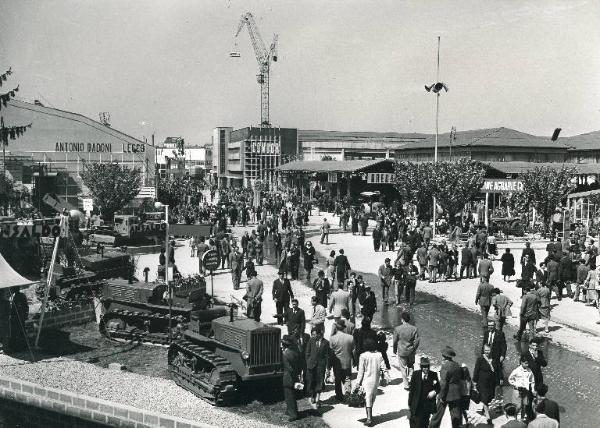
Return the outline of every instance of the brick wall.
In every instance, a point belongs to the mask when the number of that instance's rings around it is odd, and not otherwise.
[[[93,304],[87,304],[67,310],[48,312],[45,313],[41,330],[60,329],[67,326],[82,324],[89,322],[95,321],[95,313]],[[35,314],[32,318],[26,321],[26,329],[29,334],[31,334],[37,331],[37,325],[39,322],[39,314]]]
[[[49,421],[46,426],[54,426],[57,422],[61,426],[103,426],[141,428],[152,427],[185,428],[213,428],[212,426],[154,412],[65,391],[45,387],[21,380],[0,376],[0,410],[5,418],[9,419],[21,415],[20,420],[26,417],[43,426],[43,420]],[[17,409],[21,409],[21,413],[15,413]]]

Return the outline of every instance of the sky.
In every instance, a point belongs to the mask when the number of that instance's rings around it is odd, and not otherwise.
[[[559,126],[563,136],[600,130],[600,0],[571,0],[567,1],[397,0],[295,0],[1,0],[0,5],[0,69],[11,66],[14,73],[8,83],[20,84],[19,97],[26,101],[40,100],[44,105],[75,112],[97,119],[99,112],[110,112],[113,127],[138,138],[155,134],[157,143],[168,136],[184,136],[188,145],[209,143],[215,126],[244,127],[260,123],[260,93],[256,78],[258,67],[246,29],[234,40],[240,16],[249,10],[254,16],[266,46],[270,45],[274,32],[279,35],[278,60],[271,68],[271,122],[273,126],[344,131],[411,132],[435,133],[435,95],[425,92],[424,85],[436,82],[437,36],[441,37],[440,78],[450,89],[440,97],[439,130],[443,132],[503,126],[538,135],[549,135]],[[228,57],[233,48],[242,53],[240,58]]]

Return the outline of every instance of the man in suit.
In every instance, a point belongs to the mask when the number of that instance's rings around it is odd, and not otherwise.
[[[489,282],[482,277],[482,280],[478,287],[476,295],[475,304],[478,304],[480,307],[482,319],[482,325],[485,330],[488,323],[488,318],[489,312],[491,305],[492,295],[494,288]],[[486,260],[484,259],[482,262]]]
[[[329,312],[333,314],[336,319],[341,318],[341,313],[343,309],[349,310],[350,306],[350,293],[342,288],[339,288],[331,294],[329,306]]]
[[[535,412],[536,416],[534,420],[528,423],[528,428],[559,428],[559,422],[549,417],[544,413],[545,409],[545,401],[538,401],[535,405]]]
[[[225,269],[225,268],[226,262],[229,268],[229,256],[231,252],[231,246],[229,242],[229,239],[227,235],[224,235],[220,241],[219,241],[218,245],[220,248],[221,265],[221,269]]]
[[[252,270],[249,275],[250,279],[247,284],[246,292],[247,304],[247,317],[253,319],[259,323],[262,311],[262,304],[263,284],[262,280],[258,279],[256,271]]]
[[[482,255],[482,259],[479,263],[478,269],[481,282],[489,282],[491,274],[493,274],[494,270],[493,266],[488,254],[484,252]]]
[[[276,306],[276,317],[279,325],[283,325],[284,321],[284,315],[289,308],[290,299],[294,297],[290,282],[286,277],[286,273],[283,271],[279,271],[278,278],[273,282],[272,291],[272,297]]]
[[[440,390],[440,385],[437,373],[430,370],[430,363],[428,357],[421,357],[420,362],[420,370],[414,371],[411,377],[408,402],[410,413],[410,428],[428,428],[429,422],[431,415],[436,409],[435,397]]]
[[[515,340],[521,340],[522,335],[527,325],[529,326],[529,339],[532,340],[535,338],[535,323],[538,317],[539,307],[539,296],[533,288],[530,288],[522,298],[520,313],[520,328],[514,336]]]
[[[560,423],[560,414],[559,407],[558,403],[553,400],[546,398],[548,387],[546,384],[539,384],[536,389],[537,389],[538,396],[537,398],[538,402],[544,402],[544,414]]]
[[[461,263],[460,274],[459,278],[461,281],[463,277],[463,273],[466,271],[466,277],[469,278],[471,277],[471,273],[470,269],[472,262],[471,258],[472,256],[470,249],[466,246],[462,248],[461,253]]]
[[[525,422],[517,420],[517,406],[513,403],[508,403],[503,407],[507,420],[507,422],[500,427],[503,428],[527,428],[527,424]]]
[[[447,407],[449,406],[452,425],[453,428],[457,428],[461,425],[462,419],[461,409],[462,389],[462,370],[459,364],[452,360],[456,355],[455,351],[447,345],[442,352],[443,361],[440,373],[440,392],[438,396],[437,407],[430,424],[430,428],[439,428]]]
[[[379,266],[378,275],[380,279],[380,283],[382,288],[382,295],[383,303],[386,304],[388,303],[389,295],[389,291],[392,281],[392,277],[393,269],[391,265],[391,258],[386,258],[383,265]]]
[[[320,397],[324,384],[325,373],[330,352],[329,342],[323,338],[323,329],[313,327],[311,331],[312,336],[307,345],[305,354],[306,358],[307,377],[308,385],[308,392],[310,399],[312,405],[320,406]]]
[[[418,333],[417,328],[409,323],[410,319],[410,314],[406,312],[401,313],[402,323],[394,329],[393,338],[393,353],[398,356],[398,361],[400,370],[403,380],[404,389],[409,390],[409,384],[408,384],[414,365],[416,352],[420,343],[420,339]]]
[[[343,401],[345,393],[350,392],[351,388],[351,379],[353,344],[353,337],[345,332],[346,325],[344,320],[340,319],[334,325],[332,334],[329,341],[331,350],[331,364],[335,379],[335,394],[338,401]],[[342,389],[342,384],[345,387]]]
[[[340,288],[343,288],[343,285],[346,280],[348,276],[348,272],[351,270],[350,265],[348,259],[344,254],[344,250],[340,248],[339,253],[334,260],[334,264],[337,281]]]
[[[295,383],[298,381],[301,369],[301,357],[295,348],[293,339],[290,336],[286,335],[281,339],[282,355],[283,377],[282,379],[284,394],[286,405],[286,413],[289,418],[289,423],[298,419],[298,411],[296,397],[296,391],[294,387]]]
[[[561,274],[561,266],[559,262],[554,258],[560,256],[556,256],[548,260],[547,265],[548,276],[547,283],[550,289],[551,290],[555,290],[558,296],[559,285]]]
[[[243,255],[239,252],[239,248],[237,246],[233,246],[233,251],[229,255],[229,265],[231,269],[232,280],[233,284],[235,290],[239,289],[240,282],[243,269],[244,265]]]
[[[529,345],[529,349],[524,354],[528,361],[529,367],[533,373],[536,386],[537,385],[543,385],[543,380],[542,367],[547,367],[547,362],[542,352],[539,348],[538,340],[532,340]]]
[[[287,326],[288,330],[288,334],[293,334],[297,329],[304,334],[306,323],[306,318],[305,313],[303,309],[299,308],[299,304],[298,299],[294,298],[291,301],[292,307],[287,309],[285,315],[285,319]]]
[[[495,322],[492,319],[488,324],[488,329],[484,333],[483,346],[487,345],[490,346],[491,351],[490,355],[492,360],[492,363],[496,377],[496,386],[501,385],[503,380],[502,367],[506,354],[507,347],[505,335],[501,330],[496,330]]]

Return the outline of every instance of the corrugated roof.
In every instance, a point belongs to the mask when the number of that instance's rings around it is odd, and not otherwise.
[[[600,131],[596,131],[587,133],[559,139],[571,149],[578,150],[600,150]]]
[[[357,160],[335,161],[296,161],[285,164],[277,168],[279,171],[286,172],[356,172],[371,166],[386,162],[390,162],[391,160],[381,159],[379,160]]]
[[[475,147],[480,146],[511,147],[536,147],[564,149],[568,146],[559,141],[552,142],[549,137],[541,137],[528,134],[508,128],[503,127],[463,131],[456,132],[456,138],[452,143],[452,147],[465,146]],[[407,150],[423,148],[432,148],[435,144],[435,136],[430,135],[421,142],[410,143],[400,147],[400,150]],[[450,133],[439,134],[438,141],[438,147],[448,147],[450,144]]]
[[[126,142],[139,144],[142,143],[148,146],[152,145],[147,143],[115,129],[80,114],[54,108],[42,106],[18,100],[10,100],[7,104],[15,108],[20,109],[27,110],[71,120],[82,123],[114,137],[122,140]]]
[[[298,140],[301,142],[312,142],[310,141],[330,142],[337,141],[350,142],[354,141],[359,142],[373,141],[377,142],[400,143],[419,142],[431,137],[427,134],[417,133],[376,132],[352,132],[336,131],[314,130],[298,130]]]
[[[556,169],[560,169],[563,167],[571,167],[575,169],[578,174],[600,174],[600,164],[590,163],[541,163],[531,162],[518,161],[514,162],[484,162],[491,167],[501,172],[508,174],[518,174],[541,166],[544,167],[548,167]]]

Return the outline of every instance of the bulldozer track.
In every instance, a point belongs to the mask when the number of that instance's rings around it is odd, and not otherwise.
[[[203,347],[184,339],[172,343],[169,349],[168,364],[168,369],[172,378],[178,385],[214,405],[223,406],[231,404],[236,398],[238,386],[238,374],[228,360]]]

